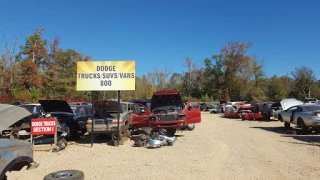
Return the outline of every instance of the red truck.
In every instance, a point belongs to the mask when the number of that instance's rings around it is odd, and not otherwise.
[[[153,94],[151,101],[151,111],[147,108],[141,104],[139,104],[140,108],[139,107],[140,111],[137,110],[132,112],[132,117],[133,127],[135,128],[150,127],[154,130],[159,130],[164,129],[172,136],[177,130],[181,129],[186,129],[186,127],[191,130],[195,129],[194,123],[201,123],[201,117],[200,104],[197,99],[193,99],[185,104],[183,102],[179,92],[176,90],[164,90],[162,91],[158,91]]]

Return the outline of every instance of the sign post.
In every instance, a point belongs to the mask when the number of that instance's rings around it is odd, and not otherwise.
[[[121,107],[120,103],[121,99],[120,95],[120,91],[135,90],[135,80],[136,76],[135,72],[136,66],[135,61],[82,61],[77,63],[77,85],[76,87],[77,91],[118,91],[118,101],[119,105],[118,110],[118,121],[117,125],[118,131],[118,138],[117,143],[119,146],[120,130],[120,112]],[[93,146],[94,122],[94,114],[93,112],[92,125],[92,130],[91,147]],[[94,109],[94,102],[92,102],[93,106]]]

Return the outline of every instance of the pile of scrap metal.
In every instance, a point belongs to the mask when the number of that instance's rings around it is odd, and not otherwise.
[[[155,131],[143,128],[143,130],[140,130],[134,131],[130,139],[134,141],[134,142],[133,146],[138,147],[156,148],[160,148],[162,146],[172,146],[175,141],[176,143],[177,138],[175,137],[170,137],[165,135],[166,133],[165,129],[164,129],[161,131]]]

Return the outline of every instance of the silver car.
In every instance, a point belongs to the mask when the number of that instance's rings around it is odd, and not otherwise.
[[[284,111],[279,112],[278,116],[279,120],[285,123],[285,127],[289,128],[290,124],[294,124],[301,128],[303,130],[307,130],[311,127],[314,129],[319,129],[320,127],[320,107],[319,105],[309,104],[302,104],[304,105],[299,105],[293,106]]]

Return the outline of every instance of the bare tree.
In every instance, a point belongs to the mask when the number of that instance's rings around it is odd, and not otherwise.
[[[3,48],[0,49],[1,57],[5,62],[5,65],[8,69],[8,74],[10,81],[10,86],[5,88],[9,88],[12,86],[14,77],[14,67],[16,51],[18,44],[18,38],[16,37],[14,37],[14,40],[12,45],[11,47],[7,40],[6,42],[5,36],[3,36],[1,42],[2,45],[3,43]]]

